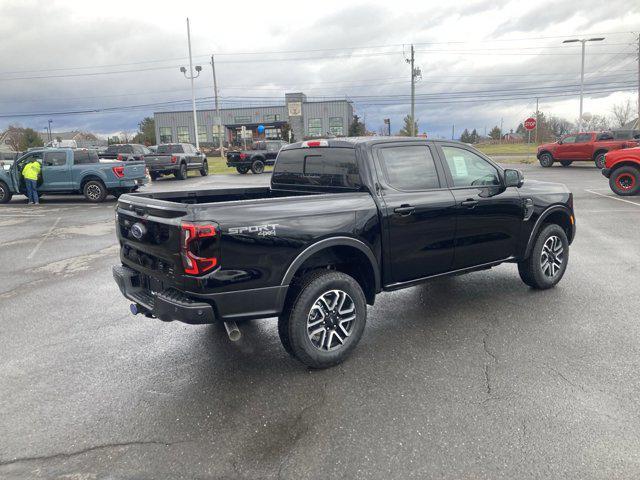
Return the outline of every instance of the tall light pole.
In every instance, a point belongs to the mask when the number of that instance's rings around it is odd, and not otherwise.
[[[575,43],[580,42],[582,47],[581,64],[581,73],[580,96],[580,107],[578,123],[578,131],[582,130],[583,103],[584,77],[585,53],[585,46],[586,42],[597,41],[601,41],[605,39],[604,37],[594,37],[596,38],[582,39],[571,39],[563,41],[562,43]]]
[[[48,138],[49,142],[52,142],[52,138],[51,129],[52,120],[50,118],[48,121]]]
[[[410,64],[411,70],[411,111],[410,115],[411,117],[410,136],[415,136],[417,135],[415,123],[415,86],[416,78],[421,77],[421,69],[414,66],[415,62],[415,53],[413,43],[410,50],[410,59],[406,59],[406,62]]]
[[[211,61],[213,78],[214,89],[215,107],[216,115],[218,118],[218,135],[220,151],[220,157],[224,159],[224,141],[223,128],[221,116],[219,107],[217,83],[215,65],[214,59],[214,55],[212,53],[211,57]]]
[[[186,19],[187,27],[188,42],[189,60],[189,75],[187,75],[185,67],[180,67],[180,71],[184,74],[185,78],[189,79],[191,84],[192,107],[193,113],[194,126],[195,136],[195,142],[196,150],[200,151],[199,147],[198,128],[195,99],[194,81],[200,74],[202,67],[198,65],[195,66],[196,74],[194,77],[194,69],[192,59],[192,54],[190,36],[190,29],[189,18]]]

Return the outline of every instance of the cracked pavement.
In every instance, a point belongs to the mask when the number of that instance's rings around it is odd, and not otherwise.
[[[84,204],[78,197],[45,197],[40,208],[19,204],[20,197],[0,209],[0,479],[228,479],[437,478],[512,479],[555,478],[588,479],[638,478],[640,474],[640,382],[636,379],[640,364],[638,274],[640,267],[640,196],[633,205],[587,192],[609,193],[605,178],[589,166],[543,169],[535,165],[522,165],[526,178],[566,182],[574,192],[578,230],[566,276],[556,289],[537,293],[522,285],[513,264],[378,296],[360,345],[346,363],[325,371],[308,371],[288,356],[280,346],[273,318],[243,324],[241,342],[229,343],[222,326],[191,326],[131,316],[111,276],[110,266],[118,260],[112,227],[114,201],[99,205]],[[153,189],[193,188],[269,182],[268,175],[230,176],[157,181]],[[29,253],[44,239],[35,256]],[[59,222],[45,239],[57,218]]]

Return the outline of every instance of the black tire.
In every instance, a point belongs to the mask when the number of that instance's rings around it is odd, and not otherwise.
[[[202,168],[200,170],[200,175],[203,176],[207,176],[209,172],[209,169],[207,160],[205,160],[204,159]]]
[[[184,180],[186,179],[188,174],[187,165],[184,163],[182,163],[179,168],[174,174],[176,179],[180,180]]]
[[[101,181],[97,180],[90,180],[84,184],[83,189],[83,194],[88,201],[94,203],[100,203],[104,201],[108,193],[106,187]]]
[[[321,369],[340,364],[354,349],[362,336],[366,322],[367,309],[366,300],[361,287],[354,278],[341,272],[322,270],[310,273],[302,279],[296,295],[279,320],[279,331],[283,346],[288,352],[307,367]],[[314,321],[318,334],[309,336],[309,328],[314,328]],[[341,316],[339,310],[344,305],[344,311]]]
[[[150,174],[149,174],[152,181],[153,181],[157,180],[160,176],[160,174],[155,172],[150,172]]]
[[[540,165],[545,168],[551,167],[553,165],[554,161],[553,157],[548,153],[544,153],[540,155],[539,160]]]
[[[574,161],[568,160],[561,160],[560,163],[562,167],[566,167],[570,166],[573,162]]]
[[[12,193],[9,189],[8,185],[0,180],[0,204],[4,204],[9,202],[12,198]]]
[[[605,154],[608,152],[600,152],[595,156],[594,161],[596,168],[600,169],[601,170],[606,167],[605,166]]]
[[[251,168],[251,170],[253,174],[262,174],[264,171],[265,163],[261,160],[256,160],[252,163]]]
[[[237,172],[240,174],[245,174],[249,171],[249,167],[236,167]]]
[[[556,224],[547,224],[542,229],[537,236],[530,257],[518,263],[518,271],[523,282],[532,288],[542,290],[554,287],[562,278],[567,268],[569,257],[569,246],[566,234],[562,227]]]
[[[618,195],[623,196],[632,196],[640,193],[640,169],[632,166],[623,166],[612,171],[609,180],[609,184],[612,191]]]

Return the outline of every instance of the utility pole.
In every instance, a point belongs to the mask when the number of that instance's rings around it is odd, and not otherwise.
[[[50,118],[48,121],[48,138],[49,142],[52,142],[52,138],[51,127],[52,121]]]
[[[415,53],[413,44],[412,43],[410,53],[410,59],[406,59],[406,62],[410,64],[411,70],[411,112],[410,116],[411,121],[410,130],[410,136],[416,136],[417,132],[415,131],[416,127],[415,122],[415,84],[416,78],[420,76],[421,72],[419,68],[415,68],[414,63],[415,57]]]
[[[192,59],[192,54],[190,36],[190,29],[189,18],[186,19],[187,27],[188,42],[189,60],[189,68],[190,74],[187,76],[185,67],[180,67],[180,70],[186,78],[190,80],[191,85],[192,105],[194,125],[195,137],[195,142],[196,150],[200,151],[199,147],[198,128],[195,98],[194,83],[194,79],[198,77],[202,69],[200,65],[195,66],[196,73],[198,74],[194,75],[194,69]]]
[[[502,142],[503,130],[503,119],[501,116],[500,129],[499,144],[503,143]]]
[[[453,124],[452,127],[452,132],[451,139],[454,140],[455,134],[455,124]]]
[[[535,133],[534,142],[537,146],[538,140],[538,135],[539,115],[539,99],[540,98],[536,97],[536,120]],[[582,107],[581,106],[581,111],[582,111]],[[581,117],[582,115],[582,113],[581,112]]]
[[[216,114],[218,118],[218,135],[220,151],[220,157],[224,159],[224,141],[223,128],[221,116],[219,106],[218,96],[218,92],[214,59],[214,55],[212,53],[211,57],[211,61],[213,78],[214,89],[215,107]]]
[[[585,46],[586,42],[595,41],[601,41],[605,39],[604,37],[595,37],[597,38],[581,39],[575,39],[565,40],[561,43],[574,43],[581,42],[581,72],[580,95],[580,106],[578,124],[578,132],[582,131],[583,102],[584,88],[584,76],[585,54]]]

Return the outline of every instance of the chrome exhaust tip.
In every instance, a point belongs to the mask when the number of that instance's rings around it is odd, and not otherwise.
[[[231,321],[229,322],[224,322],[224,326],[228,336],[231,341],[234,342],[238,341],[241,337],[241,333],[235,321]]]

